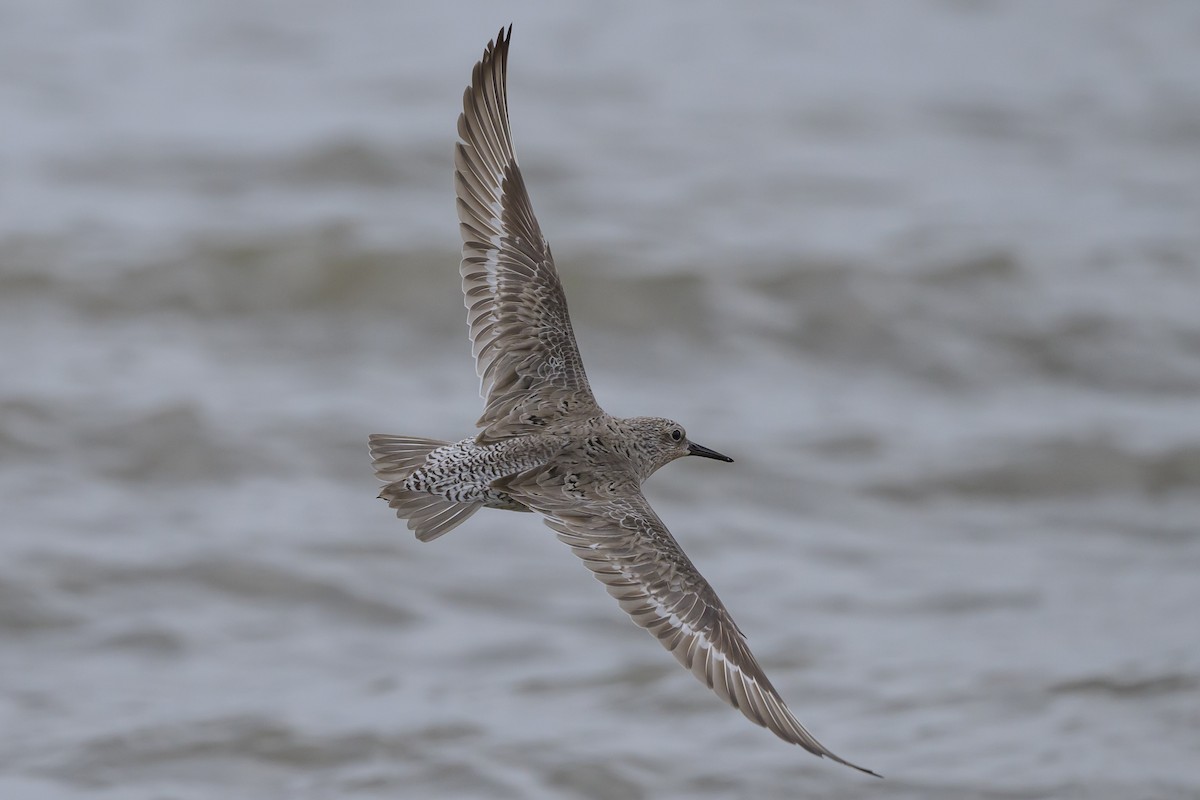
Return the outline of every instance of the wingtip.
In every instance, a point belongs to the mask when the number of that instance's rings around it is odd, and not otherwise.
[[[489,47],[497,49],[506,46],[511,38],[512,28],[511,22],[506,26],[501,26],[493,42],[489,43]]]
[[[827,753],[823,755],[841,764],[852,768],[863,773],[867,774],[879,779],[883,779],[882,775],[870,769],[866,768],[845,760],[831,753]]]

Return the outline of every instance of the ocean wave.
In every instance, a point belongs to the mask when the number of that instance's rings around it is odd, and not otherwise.
[[[211,769],[214,764],[243,764],[269,770],[265,777],[275,777],[274,770],[322,771],[363,762],[412,762],[421,760],[430,749],[468,742],[479,733],[474,727],[464,724],[433,726],[392,734],[362,731],[312,733],[271,717],[247,714],[136,728],[119,734],[97,736],[83,743],[60,763],[45,772],[73,782],[104,784],[180,774],[190,763],[197,770]]]
[[[1078,269],[1058,275],[1039,271],[1010,252],[984,248],[950,257],[919,258],[892,269],[865,263],[782,262],[744,265],[724,275],[703,268],[645,274],[614,268],[613,257],[597,252],[581,254],[561,268],[572,311],[591,328],[628,336],[683,336],[701,344],[750,338],[782,352],[862,372],[885,372],[951,389],[981,389],[1030,379],[1117,391],[1187,394],[1200,388],[1200,326],[1185,299],[1200,290],[1189,273],[1168,270],[1150,287],[1136,271]],[[199,236],[161,253],[82,267],[63,255],[81,244],[1,243],[0,297],[11,303],[52,303],[85,320],[139,317],[171,311],[205,321],[314,312],[351,320],[395,320],[441,336],[461,335],[463,317],[455,248],[399,248],[371,244],[351,226],[333,224],[271,233]]]
[[[429,185],[445,179],[452,161],[449,143],[435,151],[428,145],[411,145],[401,141],[389,146],[358,136],[334,136],[288,152],[202,151],[187,149],[176,151],[112,150],[96,149],[83,154],[54,159],[47,164],[46,175],[66,186],[97,186],[111,190],[160,190],[222,197],[274,188],[287,190],[347,187],[371,189],[390,189],[412,184]]]
[[[883,481],[873,484],[871,491],[889,498],[911,501],[943,496],[954,496],[984,500],[1017,499],[1027,500],[1100,495],[1115,492],[1127,492],[1149,496],[1200,489],[1200,444],[1186,444],[1154,451],[1139,451],[1102,438],[1091,440],[1060,439],[994,448],[993,463],[961,467],[912,479]]]
[[[197,481],[227,482],[245,474],[258,474],[275,465],[261,447],[249,447],[233,433],[216,425],[198,405],[191,403],[164,404],[145,408],[112,408],[89,397],[66,396],[38,401],[17,397],[0,403],[0,441],[22,455],[27,467],[40,462],[54,466],[69,458],[71,470],[82,468],[93,475],[120,482],[181,484]]]
[[[52,589],[38,587],[17,576],[0,574],[0,632],[7,636],[62,630],[77,627],[82,621],[79,615],[67,610]]]
[[[288,609],[311,609],[352,623],[378,625],[393,628],[409,626],[415,619],[414,612],[347,587],[330,578],[320,577],[276,563],[269,563],[244,557],[213,556],[208,558],[198,557],[179,563],[163,563],[151,565],[108,564],[86,561],[59,564],[60,580],[79,595],[93,595],[112,592],[147,591],[156,587],[170,587],[172,591],[202,590],[210,594],[261,606],[282,606]]]
[[[1182,673],[1170,673],[1141,677],[1098,676],[1081,678],[1058,682],[1047,688],[1051,694],[1066,695],[1075,694],[1105,696],[1116,698],[1141,698],[1180,693],[1191,695],[1200,685],[1200,675]]]

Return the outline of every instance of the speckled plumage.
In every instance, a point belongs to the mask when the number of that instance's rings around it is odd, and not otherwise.
[[[534,213],[513,150],[507,110],[506,71],[509,37],[503,29],[475,66],[458,123],[455,182],[463,246],[461,274],[471,340],[485,405],[477,436],[452,443],[406,436],[374,435],[369,438],[376,474],[386,483],[380,494],[423,542],[432,540],[457,526],[482,507],[535,512],[579,556],[636,623],[650,632],[693,674],[752,721],[815,754],[875,775],[838,757],[818,742],[792,715],[745,644],[745,638],[713,591],[640,492],[642,482],[665,464],[687,455],[733,460],[689,441],[680,424],[658,417],[615,418],[605,413],[594,400],[575,342],[562,286]]]

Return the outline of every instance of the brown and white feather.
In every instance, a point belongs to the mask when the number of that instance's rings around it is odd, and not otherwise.
[[[707,580],[698,571],[637,487],[608,496],[585,499],[532,492],[521,495],[521,500],[545,516],[545,521],[586,565],[637,624],[651,633],[687,670],[754,723],[767,728],[782,739],[818,755],[873,775],[877,773],[842,759],[823,745],[794,717],[750,651],[743,634]]]
[[[503,29],[474,68],[471,85],[466,89],[457,128],[461,139],[455,150],[455,183],[464,253],[460,269],[474,356],[486,405],[477,425],[484,429],[479,440],[489,441],[541,431],[572,418],[587,418],[599,412],[582,365],[568,314],[565,295],[547,242],[540,231],[513,149],[507,107],[506,74],[509,37]]]

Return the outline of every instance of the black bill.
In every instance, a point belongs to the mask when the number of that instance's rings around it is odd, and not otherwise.
[[[733,463],[733,459],[720,453],[703,446],[693,443],[689,443],[688,448],[689,455],[701,456],[729,463]]]

